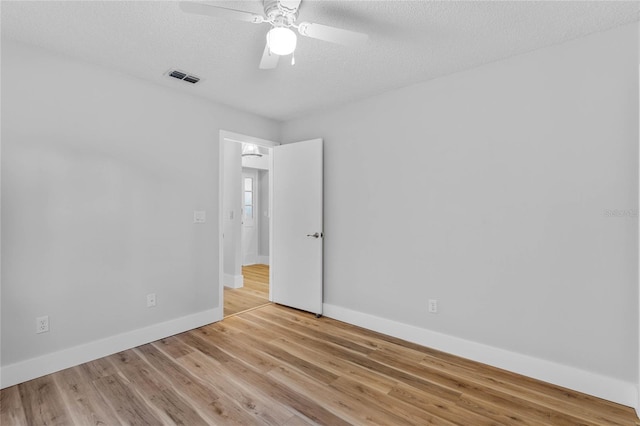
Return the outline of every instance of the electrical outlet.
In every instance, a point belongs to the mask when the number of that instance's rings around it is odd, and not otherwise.
[[[36,320],[36,332],[37,334],[44,333],[49,331],[49,317],[47,316],[43,316],[41,317],[37,317]]]
[[[151,293],[147,295],[147,307],[155,307],[156,305],[156,295],[155,293]]]
[[[194,211],[194,217],[193,222],[196,223],[205,223],[206,221],[206,212],[204,211]]]
[[[437,313],[438,311],[438,301],[435,299],[429,299],[428,302],[428,311],[431,313]]]

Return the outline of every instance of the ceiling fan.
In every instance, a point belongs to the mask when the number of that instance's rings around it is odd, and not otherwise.
[[[295,51],[297,40],[296,35],[292,28],[296,29],[300,35],[325,41],[349,46],[361,44],[368,40],[368,35],[361,33],[320,24],[307,22],[296,23],[301,0],[263,0],[264,16],[250,12],[223,7],[205,3],[186,1],[180,3],[180,7],[184,12],[188,13],[233,19],[257,24],[268,23],[271,27],[266,36],[266,44],[260,64],[260,69],[271,69],[276,67],[280,56],[285,56],[291,54]],[[296,62],[292,55],[292,65]]]

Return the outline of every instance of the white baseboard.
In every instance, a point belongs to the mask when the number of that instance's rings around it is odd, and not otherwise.
[[[635,384],[599,374],[486,345],[387,319],[329,304],[323,304],[323,315],[345,322],[405,340],[455,355],[564,387],[638,409],[638,390]]]
[[[258,255],[256,254],[247,254],[243,256],[242,263],[243,266],[252,265],[256,264],[257,263]]]
[[[260,264],[269,265],[270,257],[268,256],[259,255],[258,258],[258,264]]]
[[[243,286],[243,275],[236,275],[224,274],[224,286],[230,288],[242,288]]]
[[[218,321],[223,318],[223,308],[215,308],[149,326],[48,354],[4,366],[0,370],[0,388],[4,388],[71,367],[170,336]]]

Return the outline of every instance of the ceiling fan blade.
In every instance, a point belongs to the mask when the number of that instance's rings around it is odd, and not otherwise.
[[[182,1],[180,5],[181,10],[187,13],[223,18],[233,19],[253,23],[261,23],[265,21],[265,17],[249,12],[216,6],[208,4],[188,1]]]
[[[298,32],[304,36],[321,40],[348,46],[358,45],[366,42],[369,38],[367,34],[337,28],[320,24],[305,22],[303,22],[298,25]]]
[[[272,69],[277,67],[279,59],[279,56],[269,51],[268,43],[265,47],[261,61],[259,67],[261,69]]]

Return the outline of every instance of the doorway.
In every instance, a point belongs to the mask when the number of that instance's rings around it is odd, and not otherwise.
[[[268,301],[312,313],[318,316],[322,314],[323,262],[323,139],[314,139],[281,145],[270,141],[225,131],[220,131],[219,244],[219,300],[224,308],[226,289],[240,289],[244,287],[244,274],[249,274],[243,262],[241,242],[242,238],[242,219],[250,210],[257,220],[264,220],[268,225],[269,235],[268,242],[263,242],[263,247],[268,249],[268,256],[259,261],[268,267]],[[243,149],[259,150],[263,156],[247,156],[249,164],[244,164],[245,168],[260,168],[255,165],[256,161],[267,161],[268,179],[263,185],[268,191],[268,196],[255,196],[258,202],[268,200],[268,207],[255,205],[254,194],[258,186],[253,182],[245,187],[242,175],[243,163]],[[259,251],[258,260],[262,256]]]
[[[241,237],[242,281],[244,285],[240,288],[224,288],[224,318],[233,315],[261,307],[269,303],[269,190],[269,164],[265,159],[270,153],[264,152],[260,158],[249,156],[242,156],[242,188]],[[243,151],[247,145],[243,144]]]
[[[221,132],[221,204],[220,215],[222,236],[221,249],[221,265],[223,284],[220,294],[225,317],[256,308],[270,303],[270,273],[269,269],[270,229],[270,191],[271,149],[277,143],[228,132]]]

